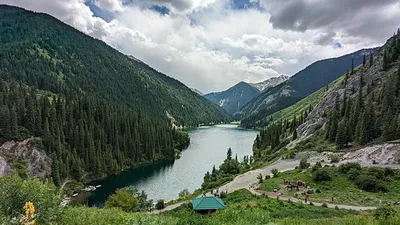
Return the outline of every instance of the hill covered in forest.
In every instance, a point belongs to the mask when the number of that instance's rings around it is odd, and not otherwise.
[[[255,98],[240,110],[235,116],[242,119],[241,125],[245,127],[262,127],[266,125],[263,121],[272,114],[280,110],[292,105],[338,78],[346,72],[352,67],[356,67],[363,62],[364,55],[374,54],[378,49],[364,49],[359,51],[336,58],[321,60],[310,65],[303,70],[295,74],[291,78],[277,86],[264,91],[262,94]]]
[[[189,145],[188,135],[172,128],[171,122],[186,126],[196,126],[201,123],[207,123],[229,121],[229,117],[223,110],[192,91],[180,82],[157,71],[140,61],[124,55],[102,42],[86,35],[46,14],[30,12],[20,8],[0,5],[0,143],[25,140],[31,137],[38,137],[29,142],[26,148],[44,151],[51,160],[51,176],[56,185],[60,185],[62,181],[72,179],[84,182],[88,180],[99,178],[139,164],[167,158],[174,158],[177,149],[181,150]],[[5,163],[4,168],[13,167],[20,174],[32,173],[26,159],[17,155],[7,154],[0,154],[0,162]],[[4,153],[11,152],[6,146],[15,146],[15,142],[4,145]]]
[[[0,9],[0,16],[1,20],[0,27],[0,69],[0,78],[5,81],[17,81],[36,88],[58,94],[64,95],[68,98],[75,94],[83,94],[128,107],[135,110],[139,110],[153,117],[166,117],[167,113],[181,124],[194,125],[202,123],[228,121],[229,117],[219,108],[202,98],[180,82],[153,69],[139,60],[124,55],[102,42],[84,34],[48,15],[26,11],[19,8],[2,5]]]
[[[270,118],[268,122],[268,126],[263,129],[257,137],[254,146],[254,153],[256,160],[267,161],[277,156],[292,157],[300,151],[334,151],[338,149],[357,149],[371,144],[396,140],[400,138],[400,121],[399,117],[400,89],[400,31],[386,42],[375,55],[368,55],[359,67],[350,70],[327,87],[319,90],[302,101],[274,115],[276,119]]]

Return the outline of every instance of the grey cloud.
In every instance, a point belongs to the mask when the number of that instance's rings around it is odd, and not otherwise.
[[[400,5],[398,0],[306,0],[260,0],[261,5],[271,14],[270,21],[274,28],[304,32],[304,31],[321,29],[328,33],[340,30],[347,35],[354,36],[365,36],[375,40],[379,39],[386,38],[390,29],[392,33],[400,24]],[[329,40],[329,34],[316,41],[322,44]],[[388,14],[386,10],[392,7],[392,12]]]
[[[315,39],[314,42],[315,44],[322,45],[330,45],[334,43],[334,39],[333,39],[336,35],[336,33],[331,31],[332,32],[322,33],[318,34]]]

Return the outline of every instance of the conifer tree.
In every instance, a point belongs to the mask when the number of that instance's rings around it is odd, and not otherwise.
[[[370,53],[369,62],[369,66],[371,67],[373,63],[373,55],[374,54]]]
[[[367,65],[366,64],[366,55],[364,53],[363,58],[363,66]]]
[[[294,129],[293,136],[292,137],[292,141],[296,140],[297,138],[297,129]]]
[[[383,55],[383,66],[382,68],[385,72],[388,68],[388,60],[387,51],[385,48]]]

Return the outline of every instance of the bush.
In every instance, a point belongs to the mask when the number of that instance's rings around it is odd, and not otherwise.
[[[159,210],[164,209],[165,208],[165,204],[164,200],[160,199],[162,200],[158,200],[155,206],[156,209]]]
[[[134,212],[138,211],[139,207],[137,199],[132,195],[126,191],[119,189],[113,194],[109,196],[105,203],[105,207],[108,208],[119,208],[124,211],[127,212]]]
[[[222,191],[220,194],[220,198],[226,198],[228,196],[226,192]]]
[[[331,180],[331,176],[329,172],[326,168],[321,168],[317,170],[313,173],[313,179],[316,181],[327,181]]]
[[[353,169],[361,171],[362,169],[360,165],[361,164],[355,163],[346,163],[348,164],[343,164],[339,166],[339,172],[343,174],[347,174],[350,170],[351,169]]]
[[[330,162],[331,163],[338,163],[340,161],[340,157],[337,155],[332,154],[329,156]]]
[[[307,169],[310,165],[311,164],[307,162],[307,158],[302,158],[300,161],[299,168],[302,169]]]
[[[62,207],[60,207],[61,198],[59,189],[57,189],[51,182],[43,182],[37,178],[33,179],[29,178],[24,180],[16,175],[0,178],[0,217],[6,218],[8,220],[15,217],[17,218],[21,217],[24,212],[23,208],[26,202],[32,202],[35,207],[35,214],[38,215],[35,223],[48,224],[53,222],[57,222],[62,212]]]
[[[259,184],[263,183],[263,177],[261,173],[257,176],[258,181],[259,179]]]
[[[279,169],[273,168],[271,171],[273,175],[273,177],[278,177],[280,173],[278,170]]]
[[[357,178],[355,182],[358,187],[366,191],[373,192],[386,191],[388,190],[386,186],[382,181],[378,179],[375,176],[363,174],[358,177]]]
[[[270,175],[266,175],[265,178],[265,180],[267,180],[271,178],[271,176]]]
[[[322,165],[320,161],[319,161],[312,167],[312,171],[315,171],[319,169],[320,168],[322,168]]]
[[[187,196],[191,195],[189,194],[191,193],[187,190],[189,189],[185,189],[183,190],[179,193],[179,197],[181,198]]]
[[[347,173],[347,178],[352,181],[355,181],[360,174],[361,174],[361,170],[359,170],[355,168],[351,168]]]
[[[328,207],[327,203],[324,203],[320,206],[323,207],[328,208]]]
[[[395,216],[397,213],[397,211],[393,208],[387,205],[380,207],[377,210],[376,208],[375,215],[374,213],[375,218],[380,219],[380,218],[387,219],[389,217]]]

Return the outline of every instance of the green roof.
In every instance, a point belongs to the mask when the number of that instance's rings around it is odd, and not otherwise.
[[[218,209],[222,209],[226,208],[226,207],[222,200],[219,198],[212,196],[207,196],[209,197],[205,197],[197,198],[192,200],[193,210],[201,210]]]

